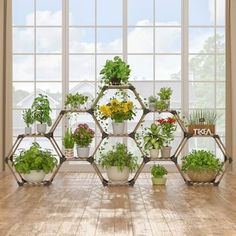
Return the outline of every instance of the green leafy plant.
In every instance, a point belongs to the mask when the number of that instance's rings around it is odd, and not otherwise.
[[[104,153],[104,148],[101,152],[100,150],[100,157],[98,163],[104,168],[115,166],[119,169],[117,170],[123,171],[124,167],[128,167],[130,171],[134,171],[138,166],[137,161],[137,157],[135,156],[130,152],[129,153],[127,146],[124,144],[118,143],[114,146],[112,146],[112,150],[110,150]]]
[[[22,150],[19,155],[14,156],[13,164],[15,167],[16,171],[23,174],[28,174],[31,170],[35,170],[38,171],[43,170],[46,174],[52,171],[57,164],[57,160],[51,152],[47,150],[43,150],[37,142],[34,142],[31,147],[27,150]]]
[[[100,72],[101,75],[105,75],[104,76],[102,79],[105,85],[106,84],[118,84],[122,83],[124,84],[128,82],[129,76],[131,71],[129,67],[119,56],[115,56],[113,60],[107,60],[103,68]]]
[[[35,120],[34,118],[34,115],[31,109],[26,109],[25,111],[24,109],[22,116],[24,121],[28,128],[31,124],[33,124]]]
[[[161,132],[161,127],[154,123],[152,123],[150,127],[151,128],[147,128],[145,134],[143,138],[144,140],[144,147],[146,150],[155,149],[159,149],[163,146],[164,138]]]
[[[189,125],[202,124],[211,125],[215,125],[217,118],[217,114],[212,110],[194,110],[189,113],[189,114],[184,116],[185,122],[185,123]]]
[[[156,93],[159,95],[161,101],[162,100],[170,100],[170,98],[172,94],[173,91],[172,90],[170,87],[162,87],[159,92],[160,93]]]
[[[39,94],[39,96],[35,98],[31,108],[33,113],[34,120],[38,121],[41,124],[45,123],[49,126],[51,126],[52,121],[50,115],[51,110],[49,101],[47,96],[45,95]]]
[[[63,139],[63,144],[66,149],[72,149],[74,148],[74,144],[75,142],[73,136],[73,134],[70,128],[68,128],[65,133]]]
[[[167,109],[167,105],[165,101],[161,100],[157,100],[156,103],[156,109],[157,109],[161,111]]]
[[[154,164],[151,169],[151,173],[154,178],[161,178],[168,173],[168,172],[165,167],[162,166],[158,164],[159,165],[156,165]]]
[[[204,150],[193,150],[192,152],[182,158],[183,162],[182,163],[182,170],[186,172],[187,171],[189,170],[194,171],[212,171],[217,172],[221,170],[222,170],[222,165],[220,161],[212,152]]]
[[[94,137],[94,133],[95,134],[93,130],[89,128],[90,127],[86,124],[79,124],[77,128],[75,130],[73,136],[73,138],[76,144],[80,147],[88,147]]]
[[[66,106],[70,105],[72,109],[78,108],[78,105],[82,105],[86,103],[88,99],[88,96],[83,96],[85,95],[79,94],[78,92],[75,94],[68,94],[65,101],[65,106]]]
[[[156,103],[157,102],[157,98],[156,97],[152,95],[153,96],[149,96],[148,98],[148,102],[151,103]]]

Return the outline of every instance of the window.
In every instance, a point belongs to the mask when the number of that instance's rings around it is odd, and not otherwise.
[[[171,106],[176,109],[186,111],[197,109],[214,109],[218,115],[217,131],[224,139],[225,127],[225,30],[224,14],[225,0],[119,0],[115,1],[103,0],[70,0],[66,1],[56,0],[13,0],[13,115],[13,137],[23,132],[24,125],[21,116],[22,110],[30,106],[35,96],[40,93],[48,94],[53,110],[53,119],[55,119],[63,104],[66,93],[79,91],[86,94],[93,99],[98,91],[98,85],[100,78],[99,72],[107,59],[120,55],[130,64],[132,71],[130,79],[140,94],[144,98],[156,93],[163,86],[169,86],[173,88],[174,92]],[[205,147],[209,148],[216,147],[211,141],[207,142],[198,139],[190,142],[190,148],[196,148]],[[57,129],[56,136],[60,143],[63,128],[62,125]],[[91,118],[85,114],[81,119],[85,121]],[[181,133],[179,132],[175,146],[179,142]],[[152,121],[154,115],[146,118]]]

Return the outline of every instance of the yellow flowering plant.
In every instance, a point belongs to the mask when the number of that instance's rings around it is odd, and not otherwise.
[[[110,118],[114,121],[118,123],[124,122],[126,120],[131,120],[135,114],[134,110],[134,106],[133,102],[129,100],[125,101],[126,100],[120,101],[116,98],[112,98],[108,104],[103,105],[99,106],[99,112],[101,115],[101,119],[106,119]]]

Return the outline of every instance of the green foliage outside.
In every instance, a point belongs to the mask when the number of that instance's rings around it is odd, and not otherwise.
[[[114,146],[112,146],[112,150],[105,152],[105,148],[103,148],[100,152],[100,157],[98,163],[104,168],[115,166],[117,167],[119,171],[123,171],[124,167],[128,167],[131,172],[135,170],[138,166],[137,161],[137,157],[135,156],[130,152],[129,153],[127,146],[124,144],[118,143]]]
[[[57,160],[51,152],[47,150],[43,150],[37,142],[34,142],[31,147],[27,150],[24,150],[20,152],[20,154],[15,156],[14,158],[13,165],[14,165],[17,172],[25,174],[29,173],[32,169],[38,171],[43,170],[46,174],[52,171],[57,164]]]
[[[154,164],[151,169],[151,173],[154,178],[161,178],[168,173],[168,172],[165,167],[158,164],[159,165],[156,165]]]
[[[221,170],[222,170],[222,165],[220,161],[212,152],[204,150],[193,150],[192,152],[182,158],[183,162],[182,163],[182,170],[186,172],[187,171],[189,170],[194,171],[212,171],[217,172]]]

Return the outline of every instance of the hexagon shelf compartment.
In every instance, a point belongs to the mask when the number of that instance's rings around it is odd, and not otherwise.
[[[124,184],[132,186],[134,185],[138,177],[142,171],[146,163],[153,161],[172,161],[175,165],[186,183],[190,185],[196,184],[194,182],[190,181],[186,175],[182,172],[180,164],[178,163],[178,159],[182,150],[189,139],[196,136],[189,133],[188,132],[182,122],[178,114],[175,110],[153,111],[147,109],[133,85],[130,84],[126,85],[118,85],[104,86],[101,90],[96,99],[90,108],[85,110],[61,110],[59,115],[48,133],[44,135],[19,135],[12,148],[9,154],[5,159],[5,161],[9,167],[17,182],[21,186],[27,183],[20,174],[14,171],[13,162],[13,156],[23,139],[27,137],[35,138],[36,137],[44,137],[48,139],[52,145],[56,152],[59,158],[59,163],[49,179],[42,182],[44,185],[51,184],[58,171],[62,165],[66,161],[86,161],[90,163],[104,186],[113,185],[109,180],[104,177],[97,165],[95,160],[95,156],[104,139],[117,138],[131,138],[135,143],[140,152],[143,159],[137,170],[134,174],[132,178],[125,183]],[[63,118],[67,113],[86,113],[91,115],[101,134],[101,139],[96,146],[92,154],[87,158],[75,158],[67,159],[64,154],[59,147],[53,135],[57,127]],[[164,157],[152,158],[144,153],[137,140],[136,135],[138,130],[145,118],[148,113],[169,113],[175,116],[182,133],[184,134],[182,138],[173,155],[169,157]],[[107,90],[122,90],[131,91],[137,100],[141,107],[142,114],[140,118],[134,128],[132,132],[120,135],[111,134],[103,129],[103,128],[96,116],[96,107],[101,99],[104,95]],[[232,159],[227,154],[224,146],[218,135],[209,136],[213,138],[222,152],[224,156],[224,160],[223,165],[224,169],[222,173],[220,173],[214,181],[210,182],[215,185],[219,184],[228,166],[228,164],[232,162]]]

